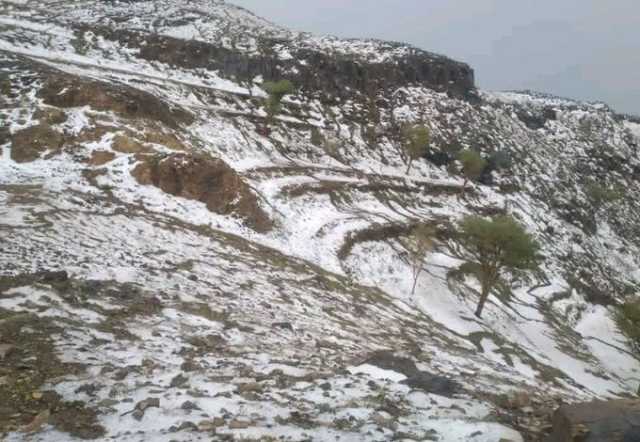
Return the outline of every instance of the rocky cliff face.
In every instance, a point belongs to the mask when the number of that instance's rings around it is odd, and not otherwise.
[[[275,439],[295,440],[541,440],[559,402],[633,396],[640,381],[638,359],[611,319],[617,305],[640,289],[639,123],[600,104],[584,103],[528,92],[477,92],[469,66],[401,44],[314,36],[287,31],[228,3],[214,0],[86,1],[0,1],[0,147],[0,432],[10,440],[62,440],[109,437],[120,440]],[[479,294],[476,281],[465,273],[455,229],[462,216],[505,214],[515,216],[541,243],[544,262],[538,271],[509,276],[492,296],[481,321],[472,315]],[[420,221],[433,225],[438,238],[412,296],[409,233]],[[406,175],[399,130],[406,123],[428,124],[432,134],[431,150]],[[463,148],[478,149],[489,165],[463,199],[455,156]],[[263,82],[285,78],[297,86],[267,130]]]

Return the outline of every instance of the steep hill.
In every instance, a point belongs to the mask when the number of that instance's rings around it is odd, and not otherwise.
[[[584,103],[531,92],[477,91],[469,65],[399,43],[319,37],[284,29],[220,0],[97,1],[0,1],[0,383],[0,433],[10,440],[66,441],[77,438],[128,440],[429,440],[452,441],[542,440],[551,412],[561,402],[634,395],[640,382],[639,361],[611,318],[617,305],[640,292],[640,124],[600,103]],[[505,214],[515,216],[541,243],[544,261],[539,271],[518,274],[491,297],[482,320],[473,315],[478,296],[478,283],[462,271],[456,223],[467,214]],[[407,243],[413,226],[424,221],[434,224],[438,238],[413,295]],[[399,128],[415,121],[429,125],[433,147],[406,175]],[[456,152],[467,147],[480,151],[489,163],[479,182],[470,185],[462,198],[463,179],[454,172]],[[285,97],[281,114],[268,126],[264,81],[290,79],[297,91]],[[616,189],[616,198],[602,198],[597,189]]]

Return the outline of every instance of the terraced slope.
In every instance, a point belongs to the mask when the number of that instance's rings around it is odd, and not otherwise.
[[[8,440],[69,440],[75,438],[130,440],[423,440],[456,441],[541,440],[551,410],[560,402],[633,395],[639,382],[638,361],[610,318],[616,305],[640,289],[638,189],[640,125],[600,104],[583,103],[531,93],[490,93],[474,89],[472,70],[466,65],[400,44],[320,38],[284,30],[223,1],[201,0],[186,3],[157,0],[134,2],[0,2],[0,146],[0,430]],[[545,260],[540,272],[518,275],[492,297],[482,321],[473,316],[478,286],[461,268],[455,223],[467,214],[501,214],[515,215],[542,243]],[[413,296],[407,246],[411,227],[426,220],[437,226],[438,239]],[[398,133],[402,122],[428,123],[433,135],[433,149],[406,174]],[[463,180],[453,172],[456,150],[473,146],[491,161],[489,170],[461,196]],[[274,124],[266,131],[263,80],[289,78],[298,86]],[[621,190],[619,199],[604,201],[594,198],[593,183]]]

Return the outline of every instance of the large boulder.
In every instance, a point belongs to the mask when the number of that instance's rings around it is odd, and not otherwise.
[[[555,413],[553,419],[553,431],[546,442],[640,442],[640,400],[617,400],[605,401],[597,400],[592,402],[561,406]]]
[[[172,195],[203,202],[210,211],[224,215],[235,215],[242,219],[247,226],[259,232],[269,231],[272,227],[272,223],[269,217],[259,205],[258,199],[251,189],[233,169],[222,160],[202,154],[179,153],[167,155],[140,156],[141,160],[131,173],[140,184],[147,185],[152,185]]]

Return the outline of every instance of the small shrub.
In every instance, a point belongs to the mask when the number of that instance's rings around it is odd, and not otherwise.
[[[288,80],[281,80],[277,82],[265,82],[263,85],[263,89],[267,92],[268,96],[266,106],[266,110],[268,118],[268,124],[273,123],[276,115],[280,113],[282,106],[281,104],[283,97],[294,92],[294,85]]]
[[[340,149],[340,145],[339,141],[335,138],[331,137],[332,138],[325,138],[322,144],[323,151],[330,157],[335,159],[340,160],[340,155],[339,151]]]
[[[479,178],[486,167],[487,163],[477,151],[466,149],[459,152],[457,158],[462,165],[462,174],[464,178],[462,193],[464,195],[466,187],[469,181],[474,181]]]
[[[406,174],[410,173],[411,166],[413,162],[427,154],[430,142],[430,131],[428,127],[420,125],[415,125],[404,128],[403,132],[404,148],[407,159],[407,167]]]
[[[613,203],[621,199],[623,195],[621,190],[614,186],[608,186],[592,181],[585,186],[585,193],[597,212],[601,208],[606,204]]]
[[[311,130],[311,138],[310,140],[313,145],[319,147],[323,145],[325,141],[324,137],[320,131],[317,127],[313,127]]]

